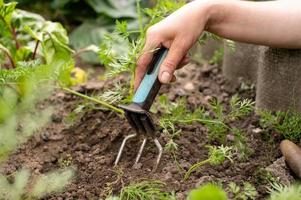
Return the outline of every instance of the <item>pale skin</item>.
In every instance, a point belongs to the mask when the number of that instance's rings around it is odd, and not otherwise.
[[[147,32],[146,42],[142,54],[138,60],[137,65],[135,83],[135,89],[138,87],[145,73],[147,66],[151,60],[153,55],[151,50],[157,47],[163,46],[169,49],[167,56],[160,67],[159,78],[160,82],[164,84],[175,81],[174,73],[176,69],[185,65],[189,60],[187,53],[204,31],[208,31],[224,38],[247,43],[257,44],[280,48],[296,49],[301,48],[301,0],[284,0],[261,2],[257,2],[234,0],[196,0],[187,4],[158,23],[149,28]]]

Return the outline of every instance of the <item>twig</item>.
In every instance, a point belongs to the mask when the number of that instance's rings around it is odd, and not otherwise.
[[[37,51],[40,41],[38,40],[37,39],[34,51],[32,56],[32,60],[35,60],[36,55]]]
[[[21,45],[20,44],[18,40],[17,39],[17,33],[15,28],[13,27],[12,26],[11,31],[13,38],[14,42],[15,40],[16,49],[19,49]]]
[[[16,67],[12,57],[11,56],[8,52],[4,51],[11,63],[12,68],[15,68]]]

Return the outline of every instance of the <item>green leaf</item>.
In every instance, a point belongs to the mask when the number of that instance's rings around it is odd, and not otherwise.
[[[215,185],[211,184],[207,184],[207,185],[201,187],[197,189],[192,190],[189,194],[188,196],[188,200],[227,200],[227,196],[225,192],[222,189]]]
[[[103,19],[99,18],[99,19],[92,21],[87,21],[85,22],[74,30],[70,35],[70,44],[78,51],[90,45],[95,45],[99,46],[105,35],[109,33],[108,31],[112,30],[115,27],[111,24],[106,22],[109,22],[105,19]],[[92,52],[86,52],[88,53],[84,53],[80,56],[84,62],[93,63],[99,63],[99,59],[97,54]]]
[[[3,20],[4,21],[6,25],[10,27],[11,22],[11,18],[17,4],[16,2],[9,3],[5,4],[4,5],[3,0],[1,0],[0,3],[0,20]]]
[[[126,1],[120,0],[101,0],[103,1],[95,0],[86,0],[87,3],[92,7],[95,12],[99,14],[103,14],[115,19],[122,18],[137,18],[137,15],[135,5],[135,0],[130,0]]]

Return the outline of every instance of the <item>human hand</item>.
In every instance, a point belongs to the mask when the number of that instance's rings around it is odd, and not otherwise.
[[[147,69],[148,64],[151,62],[153,55],[153,50],[159,47],[163,46],[169,49],[168,55],[167,56],[160,67],[159,76],[160,83],[168,83],[176,79],[174,75],[175,70],[183,66],[189,62],[187,54],[189,50],[197,40],[203,31],[207,20],[206,7],[208,1],[201,0],[193,2],[187,4],[169,16],[158,23],[152,26],[147,30],[146,41],[142,54],[138,60],[137,64],[135,82],[135,90],[138,87]]]

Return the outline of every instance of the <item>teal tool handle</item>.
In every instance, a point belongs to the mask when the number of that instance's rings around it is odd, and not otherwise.
[[[137,104],[142,108],[145,110],[149,110],[161,86],[161,84],[158,78],[159,70],[160,67],[163,61],[167,55],[168,51],[169,50],[164,47],[162,47],[155,53],[151,62],[148,67],[147,71],[136,92],[133,99],[133,103]]]

